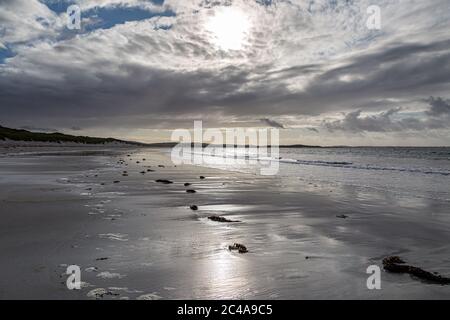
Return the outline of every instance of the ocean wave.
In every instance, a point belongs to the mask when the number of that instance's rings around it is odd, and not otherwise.
[[[285,159],[288,161],[282,160],[278,160],[281,162],[292,164],[308,165],[319,166],[333,167],[353,169],[366,170],[390,171],[405,172],[413,173],[430,174],[449,176],[450,172],[448,171],[433,170],[421,168],[414,168],[392,167],[384,167],[373,165],[366,164],[368,165],[355,164],[351,162],[328,161],[314,160],[298,160],[292,161],[292,159]]]
[[[367,170],[387,171],[415,173],[448,176],[450,175],[450,171],[446,170],[423,168],[415,168],[393,167],[385,167],[367,164],[356,164],[352,162],[340,161],[309,160],[304,160],[287,158],[277,157],[276,158],[268,156],[262,157],[255,154],[249,154],[245,152],[235,154],[231,153],[217,154],[213,155],[205,153],[199,153],[191,152],[192,155],[196,154],[216,158],[233,158],[249,160],[264,161],[276,161],[281,163],[290,164],[330,167],[350,169]]]
[[[351,162],[330,161],[313,160],[296,160],[297,163],[306,164],[327,165],[325,166],[349,166],[354,164]]]

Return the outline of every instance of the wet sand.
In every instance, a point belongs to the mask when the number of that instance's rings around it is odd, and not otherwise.
[[[366,286],[366,268],[370,265],[380,265],[385,256],[396,254],[413,264],[446,275],[450,275],[450,221],[447,202],[428,203],[426,208],[410,199],[402,205],[387,192],[370,192],[349,188],[340,188],[273,176],[265,177],[246,173],[183,165],[174,167],[164,151],[152,149],[122,149],[81,152],[73,149],[47,150],[38,154],[12,154],[0,156],[0,252],[1,258],[0,299],[319,299],[412,299],[450,298],[450,287],[421,282],[406,275],[390,274],[382,271],[382,290],[368,290]],[[65,285],[67,264],[81,266],[82,290],[68,290]],[[244,244],[249,252],[242,255],[227,248],[235,242]],[[212,214],[241,222],[224,223],[208,220]],[[170,179],[172,184],[156,183],[157,179]],[[191,205],[198,205],[198,210],[189,209]],[[186,189],[194,189],[197,193],[187,193]]]

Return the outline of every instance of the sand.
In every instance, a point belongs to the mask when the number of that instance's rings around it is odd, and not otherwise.
[[[382,272],[382,290],[368,290],[366,268],[370,265],[380,265],[384,256],[396,254],[426,269],[448,275],[450,262],[448,207],[446,203],[433,202],[433,213],[425,212],[419,204],[410,203],[404,206],[372,194],[361,196],[357,190],[341,190],[268,176],[183,165],[174,167],[167,155],[167,150],[147,149],[103,148],[97,150],[75,147],[3,151],[0,160],[0,299],[357,299],[450,298],[450,287],[421,282],[406,275],[399,275]],[[78,265],[81,269],[82,290],[67,290],[65,270],[68,265]],[[244,244],[249,252],[242,254],[227,249],[235,243]],[[222,223],[207,219],[213,215],[240,222]],[[156,183],[157,179],[169,179],[173,184]],[[191,210],[192,205],[198,206],[198,210]],[[197,190],[187,194],[187,189]]]

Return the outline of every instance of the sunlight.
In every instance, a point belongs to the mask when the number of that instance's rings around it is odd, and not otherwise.
[[[247,16],[241,10],[228,7],[217,9],[214,15],[207,22],[205,26],[206,30],[210,33],[212,38],[211,41],[215,46],[222,50],[241,50],[246,42],[251,24]]]

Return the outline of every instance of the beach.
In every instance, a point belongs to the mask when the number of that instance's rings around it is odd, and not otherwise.
[[[393,274],[381,270],[381,290],[367,289],[367,268],[373,264],[382,268],[382,261],[385,256],[398,255],[410,263],[446,276],[450,276],[450,223],[448,194],[435,186],[448,186],[446,171],[410,172],[412,181],[430,182],[424,196],[412,186],[409,193],[394,190],[394,184],[402,185],[402,181],[395,178],[396,170],[374,187],[359,185],[329,174],[330,179],[313,179],[314,169],[323,172],[329,168],[352,169],[347,162],[301,163],[309,175],[295,176],[288,161],[280,166],[280,175],[262,176],[251,170],[216,166],[173,165],[168,149],[113,147],[75,147],[59,148],[46,147],[17,150],[3,149],[0,159],[0,252],[1,256],[0,299],[353,299],[450,299],[450,287],[422,281],[407,274]],[[82,286],[80,290],[68,290],[66,268],[70,265],[80,266]],[[236,242],[245,245],[249,252],[243,254],[228,249]],[[211,221],[210,216],[219,216],[235,222]],[[155,180],[169,180],[174,183],[160,183]],[[353,176],[366,174],[359,169]]]

